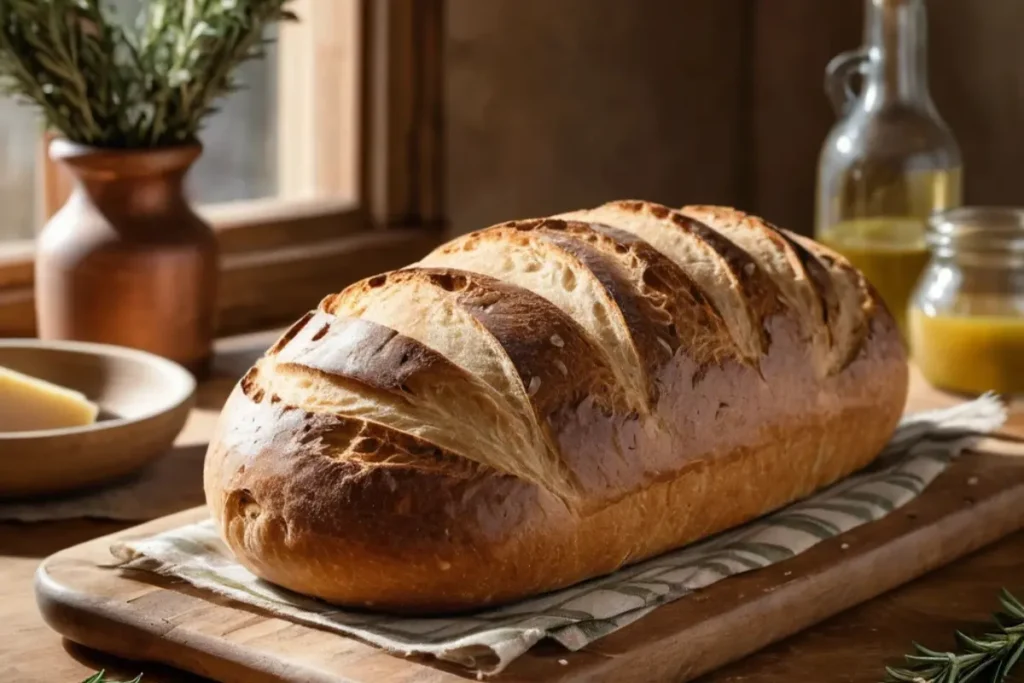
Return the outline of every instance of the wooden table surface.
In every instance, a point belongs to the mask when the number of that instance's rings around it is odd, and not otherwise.
[[[951,647],[953,631],[985,621],[995,607],[998,589],[1004,586],[1024,593],[1024,532],[1019,532],[966,558],[711,675],[708,680],[731,683],[763,681],[880,681],[884,665],[900,658],[914,639],[935,647]],[[44,625],[36,610],[32,586],[33,574],[40,560],[58,550],[132,525],[90,520],[30,524],[0,523],[0,681],[70,683],[81,681],[102,667],[114,680],[129,679],[144,671],[146,682],[202,680],[194,676],[148,664],[122,661],[66,643]],[[177,443],[175,454],[193,455],[207,441],[220,407],[235,382],[277,335],[263,334],[224,340],[219,346],[212,377],[201,385],[197,406]],[[1013,432],[1024,435],[1024,413],[1015,411],[1011,421]],[[203,503],[201,483],[197,478],[193,506]],[[923,386],[915,375],[912,391]]]

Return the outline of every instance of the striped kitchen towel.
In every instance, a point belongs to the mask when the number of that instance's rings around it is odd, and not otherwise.
[[[653,609],[725,578],[793,557],[822,541],[882,517],[915,498],[968,445],[1001,426],[1007,417],[1002,403],[991,395],[951,408],[906,416],[886,449],[873,466],[805,500],[710,539],[569,588],[500,608],[459,617],[431,618],[404,618],[348,612],[262,582],[234,561],[210,521],[182,527],[149,538],[114,544],[112,551],[125,568],[146,570],[183,579],[191,584],[298,622],[357,637],[396,654],[426,654],[464,665],[484,675],[497,673],[543,638],[551,638],[574,651],[645,616]]]

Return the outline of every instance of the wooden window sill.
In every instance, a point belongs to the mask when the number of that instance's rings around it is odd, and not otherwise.
[[[324,296],[362,278],[416,261],[441,241],[442,229],[422,226],[375,229],[366,213],[346,202],[304,202],[269,200],[218,206],[200,212],[214,225],[221,247],[221,278],[218,295],[219,305],[218,335],[241,333],[289,323],[317,303]],[[33,249],[31,243],[16,243],[0,246],[0,337],[36,336],[33,294]]]

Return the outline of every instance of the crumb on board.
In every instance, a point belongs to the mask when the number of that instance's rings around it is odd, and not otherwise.
[[[568,661],[565,659],[559,659],[558,662],[560,665],[564,666],[568,665]]]
[[[979,482],[979,478],[976,476],[972,476],[967,479],[967,484],[970,486],[976,486]]]
[[[849,543],[842,543],[841,545],[841,549],[844,550],[850,549],[848,548],[850,547]]]
[[[792,573],[792,571],[785,571],[784,574],[784,576],[790,576]]]

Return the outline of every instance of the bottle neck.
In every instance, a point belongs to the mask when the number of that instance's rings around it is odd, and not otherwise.
[[[865,44],[869,49],[874,68],[866,83],[864,97],[868,107],[899,102],[928,106],[932,106],[927,80],[927,18],[924,0],[865,0]]]

